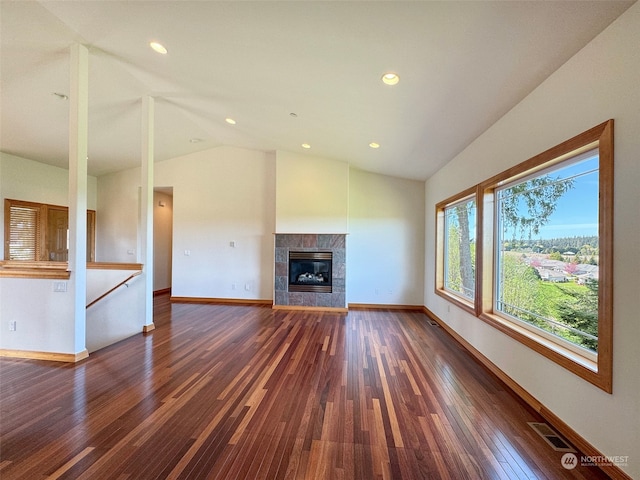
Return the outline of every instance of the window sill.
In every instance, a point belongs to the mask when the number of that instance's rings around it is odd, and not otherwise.
[[[453,294],[446,290],[441,288],[436,288],[435,293],[440,296],[471,314],[475,316],[476,314],[475,308],[472,300],[466,301],[463,298]]]
[[[610,379],[605,372],[599,372],[598,362],[577,353],[547,338],[492,313],[482,313],[479,318],[509,336],[554,362],[609,393],[612,391]]]

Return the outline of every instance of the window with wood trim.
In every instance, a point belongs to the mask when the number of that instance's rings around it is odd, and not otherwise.
[[[477,208],[476,189],[474,188],[437,204],[437,229],[438,233],[437,256],[436,292],[459,304],[465,309],[473,309],[476,289],[476,246],[477,230],[476,226]]]
[[[482,320],[609,393],[612,389],[613,221],[613,120],[609,120],[481,183],[474,197],[472,188],[437,205],[436,293],[470,310],[471,304],[462,300],[446,284],[446,263],[453,261],[444,254],[451,235],[446,227],[446,211],[475,197],[478,212],[477,261],[475,270],[476,292],[472,309]]]
[[[5,199],[5,247],[4,260],[41,261],[68,261],[69,230],[68,225],[68,207],[9,199]],[[95,261],[95,225],[96,212],[92,210],[87,210],[87,261]]]

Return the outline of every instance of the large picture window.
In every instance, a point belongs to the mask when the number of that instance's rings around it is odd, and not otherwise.
[[[436,205],[437,231],[436,256],[436,293],[465,308],[489,324],[607,392],[612,392],[613,271],[613,120],[609,120]],[[462,251],[468,258],[461,259]]]
[[[592,149],[532,175],[497,188],[495,192],[496,241],[495,310],[510,319],[520,321],[526,328],[533,328],[536,333],[553,335],[555,340],[564,340],[568,348],[593,359],[597,353],[598,333],[599,240],[598,236],[599,156],[597,149]]]

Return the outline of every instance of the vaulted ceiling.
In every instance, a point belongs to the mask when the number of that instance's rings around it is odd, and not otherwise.
[[[267,151],[284,150],[345,161],[360,169],[401,177],[425,180],[468,145],[620,15],[634,1],[538,1],[476,2],[260,1],[0,1],[1,108],[0,145],[1,151],[59,166],[67,166],[68,141],[69,75],[69,46],[78,42],[89,48],[89,174],[98,175],[139,165],[141,97],[155,97],[155,150],[156,162],[225,144]],[[401,82],[390,87],[380,81],[385,71],[398,73]],[[151,41],[161,42],[169,52],[164,56],[148,47]]]

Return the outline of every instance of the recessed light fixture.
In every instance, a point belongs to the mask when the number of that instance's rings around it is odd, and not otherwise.
[[[201,138],[198,138],[194,137],[189,140],[190,143],[199,143],[203,141]]]
[[[56,96],[60,99],[63,100],[67,100],[68,98],[69,97],[65,94],[56,92],[51,93]]]
[[[376,149],[380,147],[380,145],[379,144],[375,142],[371,142],[369,145],[371,148]]]
[[[233,119],[231,118],[227,118],[226,117],[225,122],[231,125],[235,125],[236,123],[237,122]]]
[[[163,55],[167,54],[167,50],[163,45],[158,42],[153,41],[155,42],[150,42],[149,45],[154,51]]]
[[[311,148],[310,144],[306,143],[304,143],[300,146],[302,146],[302,148],[309,149]]]
[[[295,117],[294,118],[298,116],[296,113],[292,112],[289,114],[291,117]]]
[[[396,85],[399,81],[399,77],[397,74],[390,72],[383,74],[381,81],[387,85]]]

